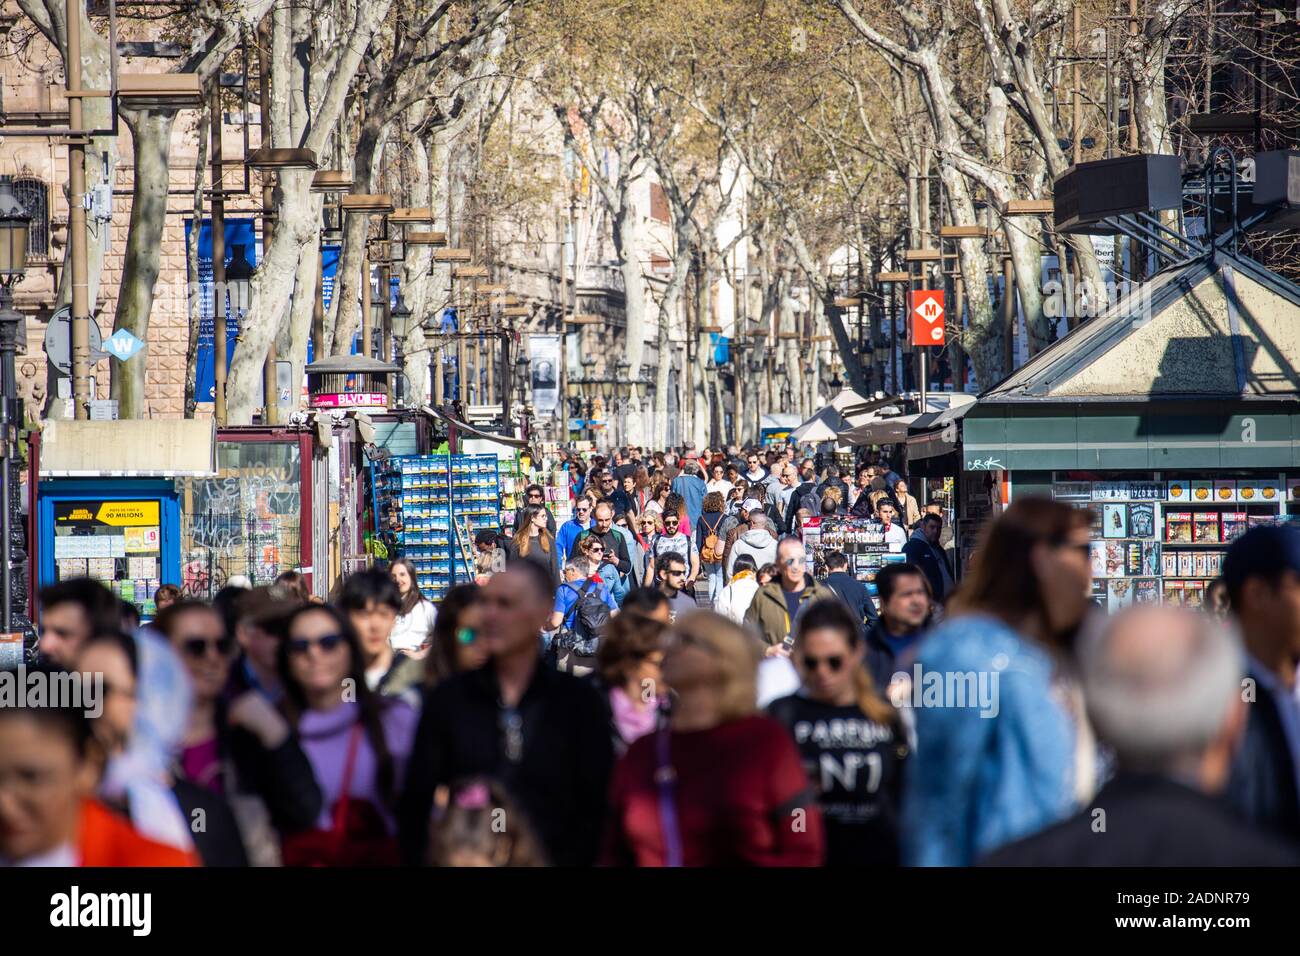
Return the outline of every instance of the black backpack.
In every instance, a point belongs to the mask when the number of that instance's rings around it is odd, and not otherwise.
[[[565,633],[560,639],[562,646],[570,648],[579,656],[589,656],[594,654],[600,635],[610,618],[608,607],[593,588],[594,582],[590,577],[579,591],[568,584],[563,585],[578,594],[578,599],[566,617],[566,621],[572,621],[572,626],[565,627]]]

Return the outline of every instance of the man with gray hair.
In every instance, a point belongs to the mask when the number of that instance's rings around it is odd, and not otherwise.
[[[1293,866],[1300,862],[1298,850],[1246,826],[1215,798],[1225,786],[1247,717],[1242,695],[1243,656],[1237,636],[1223,623],[1205,614],[1172,607],[1139,607],[1117,614],[1079,641],[1080,675],[1088,713],[1100,739],[1114,750],[1119,770],[1084,813],[994,852],[985,863],[1004,866]]]

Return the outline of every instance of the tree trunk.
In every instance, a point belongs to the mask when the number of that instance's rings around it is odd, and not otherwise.
[[[358,213],[345,214],[343,243],[336,275],[334,321],[330,333],[331,339],[330,354],[348,356],[356,332],[360,324],[361,284],[370,278],[361,274],[369,232],[369,215]],[[363,126],[355,148],[353,168],[356,192],[373,193],[378,191],[378,170],[381,166],[385,125],[371,120]],[[370,343],[363,343],[363,348],[368,349]]]
[[[237,347],[231,362],[227,385],[227,421],[234,426],[251,424],[254,411],[261,406],[264,362],[270,345],[279,332],[283,306],[293,294],[301,250],[319,230],[319,220],[313,218],[309,188],[312,174],[310,170],[283,170],[277,190],[283,197],[276,204],[279,218],[272,240],[256,270],[252,282],[250,306],[240,330]]]
[[[647,281],[643,273],[641,261],[644,250],[644,231],[634,204],[634,189],[641,179],[641,175],[620,164],[619,208],[612,217],[613,241],[624,286],[626,328],[625,333],[625,359],[634,378],[639,375],[644,359],[644,344],[647,316]],[[649,440],[646,435],[642,398],[638,387],[632,387],[630,399],[631,408],[627,424],[627,443],[644,446]],[[666,397],[666,379],[656,377],[657,387]],[[656,431],[662,427],[662,422],[656,424]],[[660,365],[665,358],[660,354]]]
[[[110,360],[111,376],[111,397],[117,400],[119,417],[123,419],[143,418],[146,410],[145,381],[149,350],[149,323],[159,271],[168,200],[170,139],[176,116],[175,112],[133,111],[123,110],[122,115],[132,133],[134,168],[132,202],[113,331],[126,329],[146,345],[127,361]]]

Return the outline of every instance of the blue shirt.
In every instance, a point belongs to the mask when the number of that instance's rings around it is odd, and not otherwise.
[[[569,618],[577,603],[578,598],[583,588],[587,583],[587,579],[581,579],[576,581],[563,583],[558,589],[553,610],[562,613],[564,617],[563,624],[572,627],[574,622]],[[617,611],[617,606],[607,586],[603,583],[596,583],[590,590],[595,592],[611,611]]]
[[[561,570],[571,552],[578,535],[592,527],[592,522],[590,518],[586,524],[579,523],[576,516],[563,523],[560,527],[556,537],[559,561]]]
[[[1075,731],[1073,721],[1053,690],[1054,663],[1047,650],[990,616],[976,615],[952,618],[928,634],[918,649],[911,695],[917,743],[903,800],[902,827],[905,866],[964,866],[995,849],[1061,821],[1075,811],[1074,776]],[[955,686],[965,674],[984,681],[994,703],[985,716],[979,703],[958,705]],[[937,703],[924,700],[925,686],[937,679],[953,687],[951,700],[946,689]],[[918,667],[923,682],[915,682]]]
[[[671,491],[681,497],[684,501],[688,518],[692,527],[698,524],[702,510],[703,499],[707,491],[707,484],[696,475],[689,475],[683,474],[675,478],[671,485]]]

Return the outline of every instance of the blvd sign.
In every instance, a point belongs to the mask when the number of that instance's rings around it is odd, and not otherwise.
[[[914,290],[910,294],[911,320],[909,324],[912,346],[925,347],[943,346],[945,342],[944,303],[944,290]]]

